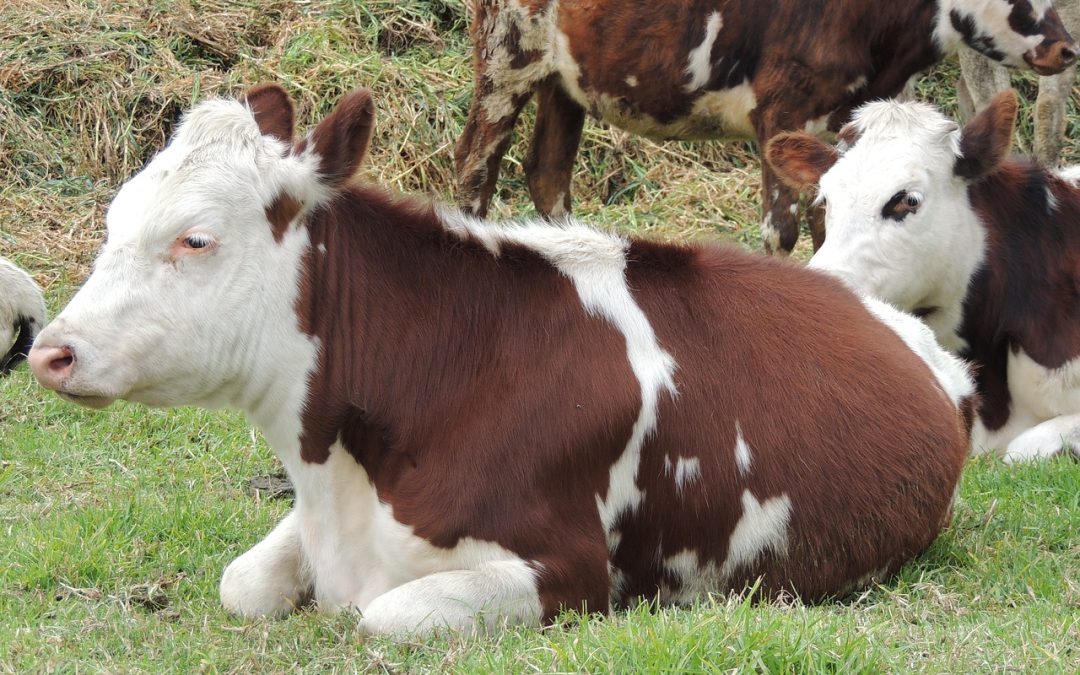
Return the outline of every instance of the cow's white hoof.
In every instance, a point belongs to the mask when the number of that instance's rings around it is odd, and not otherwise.
[[[302,606],[307,601],[309,593],[297,581],[296,577],[287,570],[266,565],[266,561],[257,559],[248,552],[232,562],[224,571],[219,587],[221,603],[229,612],[245,617],[282,617]]]
[[[1050,428],[1043,428],[1043,424],[1028,430],[1018,436],[1009,443],[1003,458],[1006,463],[1011,464],[1035,461],[1052,457],[1069,448],[1069,444],[1065,440],[1060,430],[1051,426]]]

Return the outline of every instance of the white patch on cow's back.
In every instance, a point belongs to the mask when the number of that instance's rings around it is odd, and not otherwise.
[[[900,311],[888,304],[868,296],[860,296],[868,310],[902,339],[909,348],[927,364],[940,387],[955,407],[959,408],[961,400],[974,394],[974,382],[968,369],[964,362],[956,356],[944,350],[938,343],[929,327],[917,318],[909,314]]]
[[[617,514],[638,507],[644,495],[636,484],[642,444],[657,425],[657,406],[661,395],[677,396],[674,381],[675,360],[660,346],[650,322],[631,294],[625,278],[627,241],[617,236],[600,232],[570,218],[559,222],[534,221],[512,224],[487,223],[446,208],[440,208],[439,213],[447,230],[460,236],[475,238],[496,256],[504,243],[521,245],[542,255],[561,273],[572,281],[586,312],[611,322],[625,338],[628,361],[641,389],[642,405],[624,452],[611,468],[606,499],[596,495],[598,509],[606,532],[610,533]]]
[[[637,87],[639,82],[637,77],[633,75],[630,75],[625,78],[626,85],[632,88]]]
[[[694,457],[679,457],[676,464],[674,480],[677,491],[682,492],[688,484],[696,480],[700,477],[700,458]]]
[[[692,92],[702,88],[707,84],[711,76],[711,55],[715,41],[723,24],[722,18],[719,11],[713,11],[709,16],[706,23],[705,34],[702,43],[690,51],[688,57],[688,64],[685,71],[690,80],[684,87],[687,92]]]
[[[734,453],[736,465],[741,475],[746,476],[749,472],[752,461],[752,455],[750,446],[746,441],[742,432],[740,424],[737,420],[735,424],[736,434]]]
[[[792,503],[790,497],[785,494],[759,502],[749,490],[744,490],[741,498],[743,509],[743,514],[730,537],[727,555],[720,569],[721,576],[726,580],[730,578],[736,570],[751,565],[768,551],[779,557],[786,556],[788,544],[788,526],[792,511]]]

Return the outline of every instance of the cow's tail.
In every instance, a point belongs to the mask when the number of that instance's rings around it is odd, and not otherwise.
[[[16,339],[10,350],[0,358],[0,376],[5,375],[15,368],[19,363],[25,360],[32,346],[36,333],[35,329],[37,321],[31,318],[19,315],[13,327],[16,328]]]

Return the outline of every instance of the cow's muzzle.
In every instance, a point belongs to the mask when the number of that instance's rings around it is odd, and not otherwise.
[[[1024,60],[1037,74],[1045,76],[1058,74],[1076,62],[1079,49],[1076,42],[1069,40],[1046,41],[1024,54]]]

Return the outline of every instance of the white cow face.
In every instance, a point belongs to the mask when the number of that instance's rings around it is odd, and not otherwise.
[[[826,207],[826,239],[809,264],[839,276],[858,291],[885,300],[907,311],[954,304],[983,255],[985,233],[968,199],[968,184],[992,173],[1008,151],[1016,110],[1015,94],[1006,91],[962,130],[929,105],[889,101],[870,103],[857,111],[851,123],[841,131],[837,150],[806,134],[784,134],[773,139],[766,156],[780,177],[801,190],[819,185],[818,198]]]
[[[158,406],[193,404],[209,406],[236,405],[266,382],[259,377],[273,370],[273,360],[298,332],[295,310],[302,260],[308,241],[306,229],[297,225],[304,213],[332,196],[339,179],[316,150],[333,146],[344,125],[331,125],[294,148],[292,141],[293,107],[283,89],[268,85],[252,91],[244,102],[218,100],[201,103],[186,116],[167,148],[121,188],[107,213],[107,238],[89,279],[59,316],[39,334],[29,360],[40,383],[77,402],[98,408],[120,398]],[[370,126],[370,99],[364,90],[361,97],[368,102],[364,146]]]
[[[936,35],[940,44],[949,45],[961,41],[982,54],[1007,66],[1020,67],[1026,65],[1043,75],[1055,74],[1062,71],[1077,59],[1077,45],[1060,20],[1050,0],[941,0]]]

